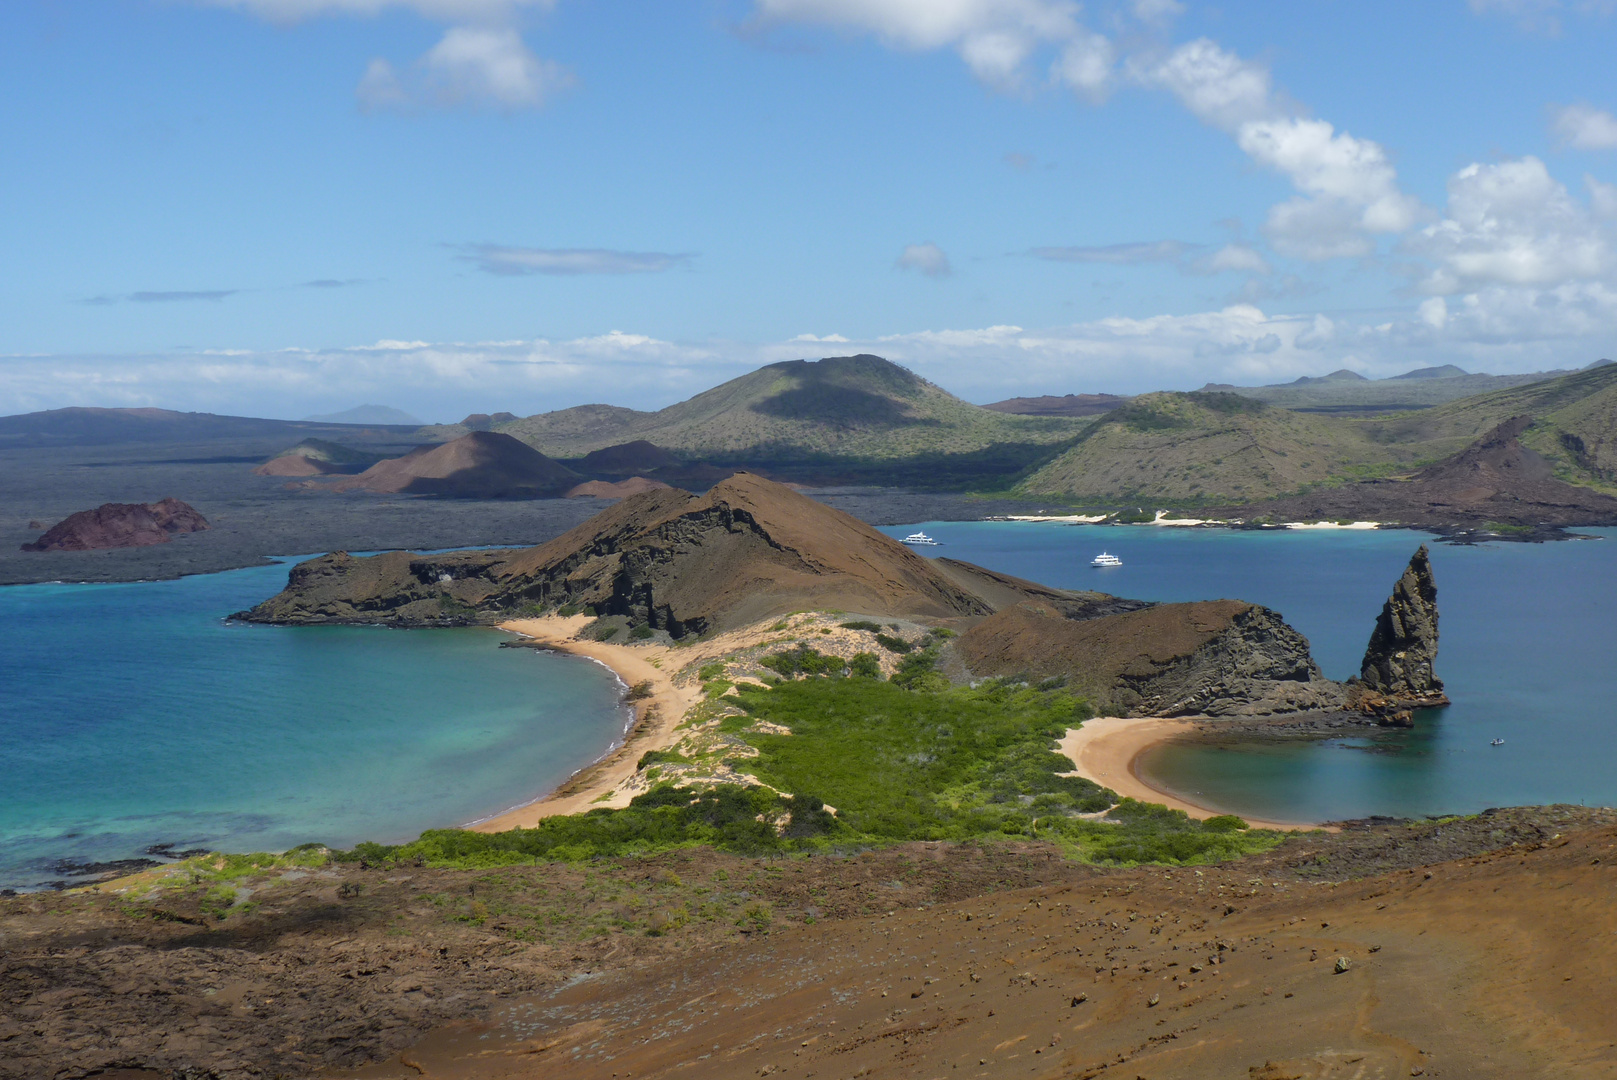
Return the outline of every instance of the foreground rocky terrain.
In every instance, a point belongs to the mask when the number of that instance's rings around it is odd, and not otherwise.
[[[372,1077],[850,1076],[1213,1077],[1611,1077],[1617,1065],[1609,1007],[1617,972],[1617,812],[1549,806],[1422,823],[1367,823],[1294,837],[1266,854],[1213,867],[1107,870],[1071,863],[1040,843],[914,844],[844,855],[761,861],[691,849],[652,858],[465,871],[339,865],[249,873],[237,879],[237,902],[224,906],[182,876],[155,889],[0,898],[0,1077],[254,1078],[353,1075]]]

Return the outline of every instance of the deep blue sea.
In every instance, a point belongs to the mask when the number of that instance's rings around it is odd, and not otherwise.
[[[337,845],[411,838],[424,829],[460,824],[529,801],[602,753],[623,731],[627,720],[615,675],[588,660],[525,649],[499,649],[500,631],[257,626],[225,622],[224,616],[253,605],[284,587],[287,569],[283,565],[148,583],[0,587],[0,887],[27,887],[62,875],[50,869],[55,860],[98,861],[134,857],[154,843],[242,851],[279,851],[311,840]]]
[[[1431,544],[1442,633],[1437,668],[1454,705],[1418,714],[1414,730],[1340,739],[1163,747],[1140,761],[1150,780],[1223,810],[1276,820],[1321,821],[1373,815],[1416,816],[1481,810],[1487,807],[1562,802],[1617,806],[1617,530],[1579,530],[1602,539],[1538,544],[1492,543],[1469,547]],[[1021,522],[929,523],[882,530],[899,538],[920,527],[944,544],[919,553],[957,558],[1052,585],[1161,601],[1237,598],[1271,606],[1308,637],[1324,674],[1341,680],[1355,674],[1381,605],[1424,535],[1403,530],[1247,532],[1141,526],[1075,526]],[[1122,557],[1123,567],[1097,570],[1087,564],[1102,549]]]

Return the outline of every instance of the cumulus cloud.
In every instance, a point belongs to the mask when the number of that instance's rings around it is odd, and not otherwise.
[[[562,67],[532,54],[515,30],[452,26],[429,52],[401,73],[387,59],[373,58],[355,91],[361,106],[369,110],[488,105],[505,109],[535,108],[544,104],[552,94],[573,84],[571,74]]]
[[[1269,264],[1257,251],[1246,245],[1233,243],[1225,246],[1196,262],[1195,269],[1203,273],[1239,272],[1267,276],[1271,271]]]
[[[1457,172],[1448,182],[1448,206],[1445,218],[1406,240],[1406,248],[1437,263],[1421,284],[1426,291],[1442,296],[1492,285],[1547,287],[1600,277],[1614,267],[1611,226],[1598,222],[1591,210],[1571,197],[1566,188],[1552,177],[1539,159],[1530,156],[1495,164],[1473,164]]]
[[[1600,150],[1617,149],[1617,116],[1587,104],[1551,106],[1551,128],[1559,145],[1588,150]]]
[[[1246,122],[1279,117],[1283,110],[1274,95],[1270,73],[1265,67],[1225,50],[1210,39],[1202,38],[1179,47],[1166,56],[1158,59],[1134,58],[1129,63],[1130,74],[1138,82],[1170,92],[1197,117],[1210,125],[1232,133]]]
[[[1254,162],[1288,177],[1300,196],[1272,208],[1263,231],[1280,253],[1311,260],[1368,255],[1374,248],[1374,235],[1403,233],[1415,224],[1421,210],[1418,201],[1402,192],[1387,154],[1379,144],[1338,130],[1328,121],[1303,117],[1274,87],[1267,67],[1236,55],[1206,38],[1183,44],[1164,57],[1132,59],[1128,68],[1134,81],[1170,92],[1199,119],[1234,136],[1238,145]]]
[[[894,265],[901,270],[913,270],[934,278],[943,278],[952,275],[952,268],[946,253],[934,243],[907,244]]]
[[[658,273],[688,264],[693,256],[686,253],[638,252],[601,249],[555,249],[516,247],[488,244],[462,244],[460,259],[473,263],[480,271],[501,276],[515,276],[535,274],[560,275]]]
[[[549,10],[556,0],[193,0],[208,6],[232,8],[281,24],[327,15],[374,16],[392,9],[407,10],[431,20],[451,24],[439,42],[423,56],[401,68],[386,58],[372,58],[354,91],[361,107],[368,111],[390,110],[411,111],[432,107],[489,106],[505,109],[536,108],[573,81],[569,72],[560,65],[534,55],[514,28],[523,10]]]
[[[805,24],[870,34],[892,47],[918,51],[952,47],[980,81],[999,89],[1015,89],[1025,82],[1028,60],[1042,50],[1056,53],[1050,69],[1052,78],[1090,96],[1103,96],[1111,80],[1114,61],[1111,41],[1079,22],[1080,5],[1069,0],[755,0],[756,17],[762,24]]]

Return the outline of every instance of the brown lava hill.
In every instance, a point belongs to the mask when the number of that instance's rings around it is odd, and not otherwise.
[[[203,516],[188,504],[169,496],[154,504],[130,504],[108,503],[91,510],[77,512],[52,527],[33,543],[21,545],[23,551],[79,551],[149,546],[169,542],[174,535],[207,530],[210,526]]]
[[[336,489],[468,498],[539,498],[559,495],[578,484],[584,478],[509,435],[487,431],[476,431],[443,444],[422,446],[401,457],[382,460],[353,478],[336,484]]]
[[[254,621],[297,623],[383,622],[403,626],[449,625],[491,621],[562,605],[591,606],[601,615],[622,615],[677,636],[734,627],[798,609],[837,610],[948,621],[987,616],[1006,598],[1040,597],[1052,602],[1103,607],[1114,598],[1052,590],[962,564],[942,568],[851,516],[754,474],[738,473],[699,496],[674,488],[655,489],[623,499],[559,538],[530,549],[432,554],[390,553],[362,559],[338,552],[296,566],[285,591],[243,615]]]

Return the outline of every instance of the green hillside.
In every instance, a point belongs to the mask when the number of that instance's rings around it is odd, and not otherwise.
[[[1396,418],[1363,422],[1367,436],[1387,446],[1419,446],[1422,458],[1438,458],[1457,452],[1479,435],[1512,416],[1534,416],[1535,423],[1521,438],[1522,443],[1553,461],[1562,480],[1610,488],[1617,482],[1617,364],[1606,364],[1548,380],[1480,395]]]
[[[1561,479],[1609,490],[1617,488],[1617,365],[1605,365],[1388,417],[1365,419],[1295,412],[1224,392],[1147,394],[1099,419],[1078,443],[1042,467],[1021,485],[1026,494],[1102,504],[1150,502],[1160,505],[1252,502],[1374,475],[1396,474],[1453,455],[1502,422],[1520,414],[1536,418],[1520,441],[1552,461]]]
[[[1035,472],[1021,485],[1026,494],[1108,504],[1145,500],[1161,504],[1230,502],[1263,499],[1315,485],[1386,471],[1415,459],[1415,449],[1375,443],[1357,421],[1292,412],[1227,392],[1164,392],[1144,395],[1100,418],[1081,441]]]
[[[967,403],[900,366],[872,355],[774,363],[651,414],[604,406],[587,406],[532,416],[498,427],[553,457],[574,458],[603,447],[643,439],[693,460],[753,465],[833,463],[869,465],[941,458],[978,461],[985,467],[1013,474],[1057,444],[1076,437],[1089,422],[1081,419],[1008,415]]]

